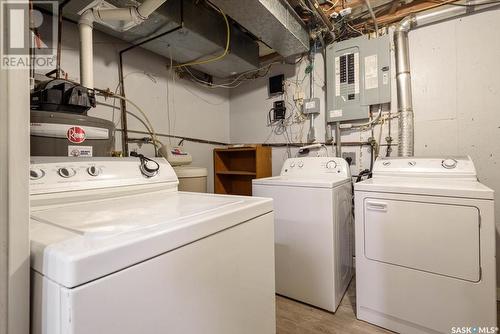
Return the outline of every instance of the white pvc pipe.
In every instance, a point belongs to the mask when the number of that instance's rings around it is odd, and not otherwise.
[[[103,9],[99,9],[97,12],[98,17],[99,15],[99,19],[105,22],[116,21],[130,21],[134,20],[134,15],[133,17],[132,11],[135,10],[132,6],[127,8],[123,8]]]
[[[93,23],[94,17],[91,9],[83,13],[79,22],[80,46],[80,81],[81,85],[87,88],[92,89],[94,88],[93,69]]]
[[[93,64],[93,23],[97,19],[103,22],[116,21],[132,21],[139,24],[149,16],[153,12],[167,0],[147,0],[138,7],[121,8],[111,9],[87,9],[80,17],[79,23],[80,45],[80,82],[82,86],[90,89],[94,89]]]
[[[145,0],[137,9],[137,11],[142,18],[145,19],[158,8],[167,0]]]

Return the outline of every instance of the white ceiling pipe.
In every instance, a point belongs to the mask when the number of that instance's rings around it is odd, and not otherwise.
[[[137,7],[137,11],[143,19],[147,19],[151,13],[152,13],[163,4],[166,0],[147,0]]]
[[[121,21],[134,23],[127,28],[140,24],[148,18],[150,14],[163,4],[167,0],[145,0],[140,6],[136,7],[106,9],[94,8],[87,9],[80,17],[79,23],[80,41],[80,77],[81,85],[90,89],[94,89],[93,70],[93,26],[94,22],[108,22]]]
[[[139,16],[136,14],[137,10],[135,7],[130,7],[126,8],[119,8],[107,9],[103,8],[93,12],[98,15],[99,19],[104,22],[123,21],[135,21],[139,20]]]
[[[81,85],[90,89],[94,89],[93,70],[93,28],[94,16],[92,10],[88,10],[81,15],[79,22],[80,46],[80,81]]]
[[[399,120],[398,151],[399,156],[414,156],[414,118],[412,101],[411,82],[408,35],[409,31],[415,28],[471,13],[498,7],[498,3],[494,3],[489,0],[466,0],[464,1],[458,1],[450,5],[446,5],[416,14],[409,15],[402,20],[396,27],[394,34],[395,50],[397,94],[398,111],[400,114]]]

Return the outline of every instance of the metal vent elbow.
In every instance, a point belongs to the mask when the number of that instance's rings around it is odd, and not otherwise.
[[[416,27],[417,23],[417,22],[415,14],[410,14],[402,19],[396,26],[395,31],[395,33],[407,33],[412,29]]]

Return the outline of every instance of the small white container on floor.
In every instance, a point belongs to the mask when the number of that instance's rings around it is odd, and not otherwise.
[[[175,166],[174,170],[179,180],[178,190],[181,191],[207,193],[207,182],[208,170],[202,167],[182,166]]]

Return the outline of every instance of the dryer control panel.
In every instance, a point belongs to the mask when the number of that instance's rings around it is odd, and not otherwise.
[[[331,177],[351,178],[350,169],[345,159],[334,157],[301,157],[297,158],[291,158],[286,160],[283,165],[280,176],[288,176],[309,178],[322,177],[320,178]]]
[[[373,177],[426,177],[453,178],[477,180],[477,176],[474,164],[470,157],[444,156],[446,157],[406,157],[384,158],[376,160],[373,171]]]

